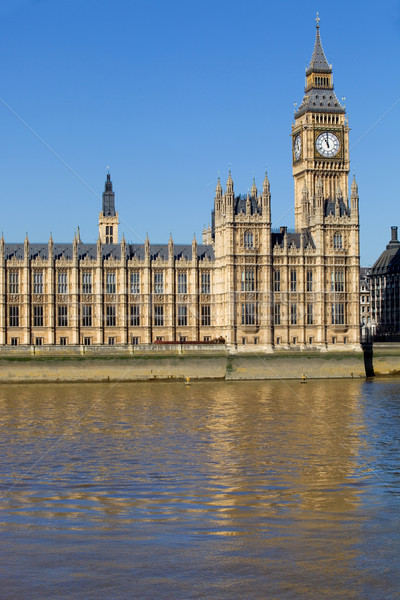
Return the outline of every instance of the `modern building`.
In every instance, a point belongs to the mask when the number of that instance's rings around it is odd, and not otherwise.
[[[374,326],[374,334],[385,337],[389,336],[393,336],[400,333],[400,243],[398,239],[398,230],[397,226],[391,226],[391,238],[385,249],[369,271],[369,277],[371,304],[371,315]]]
[[[212,226],[203,233],[203,244],[175,245],[172,239],[163,245],[125,243],[125,238],[118,242],[118,216],[111,179],[108,173],[99,220],[99,237],[96,244],[83,244],[77,232],[71,244],[58,244],[51,239],[45,244],[31,244],[28,239],[18,244],[0,243],[0,344],[68,345],[73,344],[149,344],[158,341],[208,341],[221,337],[233,348],[269,351],[280,348],[319,349],[350,349],[358,346],[360,338],[359,283],[359,201],[357,185],[354,178],[349,195],[349,131],[345,108],[335,96],[331,66],[324,55],[317,21],[315,45],[306,75],[304,97],[294,116],[291,132],[294,187],[295,231],[289,231],[285,226],[275,231],[271,226],[271,191],[267,173],[259,190],[254,182],[246,195],[236,194],[230,170],[224,190],[218,178],[212,214]]]

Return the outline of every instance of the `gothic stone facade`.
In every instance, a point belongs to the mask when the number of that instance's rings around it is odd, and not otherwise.
[[[203,244],[175,245],[171,238],[166,245],[127,244],[124,239],[118,244],[118,217],[111,180],[107,174],[97,244],[83,244],[78,233],[71,244],[56,244],[51,238],[47,244],[31,244],[26,237],[24,244],[10,244],[0,241],[0,344],[58,344],[148,344],[158,341],[208,341],[221,337],[237,348],[272,350],[285,347],[335,349],[353,348],[359,344],[359,238],[358,189],[354,179],[348,197],[349,151],[349,129],[344,108],[338,101],[333,88],[332,70],[325,57],[317,24],[315,47],[306,75],[305,95],[296,113],[292,130],[293,171],[295,192],[295,232],[271,230],[271,187],[266,174],[260,191],[253,182],[250,194],[235,196],[231,172],[224,191],[218,179],[212,216],[212,226],[203,232]]]

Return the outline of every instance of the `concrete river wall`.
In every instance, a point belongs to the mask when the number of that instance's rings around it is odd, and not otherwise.
[[[50,347],[42,348],[32,347],[13,349],[8,348],[0,350],[0,383],[23,382],[88,382],[186,379],[222,379],[226,380],[261,379],[293,379],[350,378],[363,378],[367,376],[390,376],[400,375],[400,344],[377,344],[366,349],[334,352],[278,351],[271,353],[233,353],[224,346],[192,347],[178,346],[173,347],[121,348]]]

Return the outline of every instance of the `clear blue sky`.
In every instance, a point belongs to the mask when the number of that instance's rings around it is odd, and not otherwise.
[[[315,15],[319,9],[322,42],[328,61],[332,63],[337,98],[345,97],[351,132],[351,167],[356,173],[360,196],[362,265],[371,265],[388,243],[390,226],[400,223],[399,204],[400,126],[400,7],[397,1],[367,2],[267,2],[263,0],[170,0],[113,0],[3,0],[0,4],[1,37],[0,144],[2,172],[1,227],[7,242],[22,241],[28,229],[30,241],[47,241],[51,230],[56,241],[70,241],[78,224],[83,241],[94,242],[98,234],[97,223],[107,164],[112,176],[122,228],[128,241],[141,242],[148,231],[151,243],[167,242],[171,231],[176,243],[190,243],[194,232],[200,242],[203,225],[209,223],[218,171],[225,186],[230,162],[236,193],[247,193],[254,173],[259,186],[267,165],[272,195],[273,226],[294,225],[290,132],[294,106],[303,97],[305,68],[311,57],[315,36]]]

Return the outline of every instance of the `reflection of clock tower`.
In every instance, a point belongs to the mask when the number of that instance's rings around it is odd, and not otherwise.
[[[311,225],[318,212],[318,203],[322,204],[321,210],[326,201],[333,201],[337,198],[348,199],[349,147],[349,130],[345,115],[345,109],[339,102],[334,91],[332,75],[332,67],[328,63],[323,50],[319,30],[319,19],[317,16],[316,38],[314,50],[306,75],[305,95],[302,102],[295,114],[295,121],[292,127],[293,149],[293,172],[295,188],[295,226],[298,231]]]

